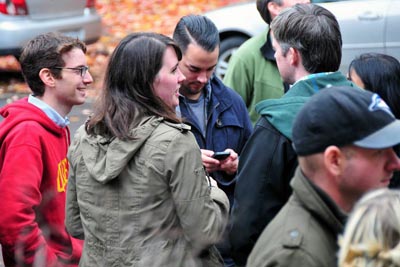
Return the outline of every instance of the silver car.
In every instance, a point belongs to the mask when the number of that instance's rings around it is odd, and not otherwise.
[[[400,59],[400,0],[341,0],[333,2],[325,3],[318,3],[332,12],[336,17],[340,25],[343,42],[343,55],[340,69],[345,75],[349,64],[354,57],[365,52],[378,52],[388,54]],[[231,55],[244,41],[253,36],[262,32],[265,28],[265,24],[258,12],[256,6],[255,1],[248,2],[229,6],[212,11],[205,14],[214,22],[219,30],[221,39],[220,56],[216,71],[217,75],[221,77],[225,74],[229,61]]]
[[[54,31],[78,38],[88,44],[95,42],[101,37],[102,30],[101,19],[96,11],[94,0],[4,0],[0,0],[0,55],[19,55],[21,49],[28,40],[39,34]]]

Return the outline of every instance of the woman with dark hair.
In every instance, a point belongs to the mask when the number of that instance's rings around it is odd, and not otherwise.
[[[181,122],[175,115],[175,107],[179,104],[178,91],[180,84],[185,78],[178,68],[178,63],[182,56],[179,48],[170,37],[154,33],[135,33],[124,38],[115,49],[108,64],[103,90],[95,106],[94,112],[85,125],[78,130],[68,154],[70,162],[70,174],[67,194],[66,223],[68,231],[74,236],[85,239],[84,249],[80,266],[221,266],[221,259],[213,244],[218,241],[225,227],[229,206],[225,193],[209,183],[214,181],[207,177],[202,164],[200,150],[189,127]]]
[[[349,66],[348,76],[349,80],[353,81],[356,85],[362,88],[376,93],[381,96],[383,100],[387,103],[396,117],[396,118],[400,119],[400,62],[395,58],[386,54],[374,53],[366,53],[360,55],[351,62]]]
[[[364,53],[357,57],[350,63],[348,73],[348,79],[355,83],[355,84],[361,88],[377,93],[387,104],[396,118],[400,120],[400,62],[395,58],[389,55],[377,53]],[[400,188],[400,172],[396,171],[394,174],[389,186],[391,188]],[[400,156],[400,146],[398,145],[394,147],[397,155]]]

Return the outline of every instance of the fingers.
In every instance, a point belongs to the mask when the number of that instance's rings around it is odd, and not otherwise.
[[[226,159],[220,162],[220,170],[225,171],[226,173],[231,175],[236,173],[238,168],[238,154],[233,150],[229,148],[224,151],[228,151],[230,152],[230,156]]]
[[[203,164],[208,172],[211,173],[217,171],[223,171],[229,174],[233,174],[236,173],[238,166],[238,154],[232,149],[229,148],[224,150],[230,152],[230,154],[226,159],[222,160],[218,160],[213,158],[214,151],[211,150],[201,149],[202,156],[202,160]]]
[[[234,160],[238,159],[238,154],[232,149],[229,148],[225,149],[225,151],[229,151],[230,152],[230,156],[227,158],[229,158],[233,161],[236,161]]]
[[[201,149],[202,157],[202,162],[206,169],[209,173],[219,170],[220,161],[216,160],[217,159],[212,158],[212,156],[214,153],[214,151],[209,150]]]
[[[237,156],[235,160],[233,160],[230,158],[227,159],[222,162],[221,161],[220,169],[231,175],[236,173],[238,168],[238,158]]]

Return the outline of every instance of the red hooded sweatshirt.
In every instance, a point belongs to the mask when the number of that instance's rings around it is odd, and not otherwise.
[[[70,140],[70,135],[68,127],[64,128],[58,126],[41,110],[28,102],[26,98],[0,108],[0,114],[5,118],[0,124],[0,240],[5,266],[32,266],[35,262],[35,266],[77,266],[81,255],[83,241],[73,238],[65,231],[65,215],[66,188],[68,179],[68,161],[66,156]]]

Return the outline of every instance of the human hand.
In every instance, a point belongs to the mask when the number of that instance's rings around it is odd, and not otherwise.
[[[238,166],[238,154],[233,150],[228,148],[224,150],[230,152],[230,154],[227,158],[222,160],[218,160],[213,158],[214,151],[209,150],[201,149],[203,165],[204,165],[207,171],[207,172],[211,173],[215,171],[223,171],[230,175],[236,173]]]
[[[214,153],[215,152],[211,150],[201,149],[202,159],[203,164],[205,167],[208,173],[210,173],[216,171],[220,169],[220,161],[216,159],[212,158],[212,156]]]
[[[227,174],[231,175],[236,173],[238,168],[238,155],[234,150],[227,148],[229,149],[225,149],[225,151],[229,151],[230,152],[230,156],[225,159],[220,161],[220,164],[219,169],[226,172]]]

